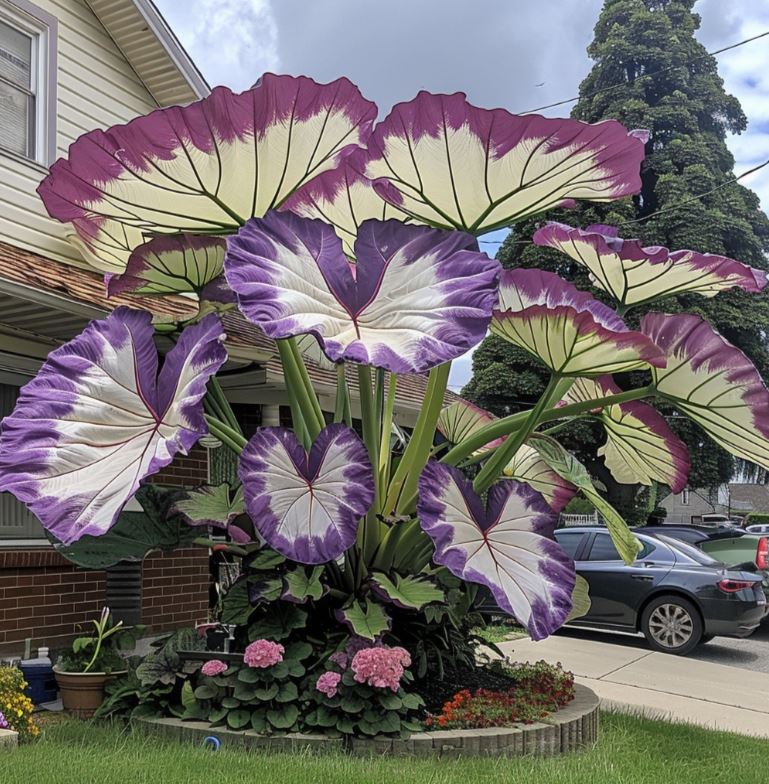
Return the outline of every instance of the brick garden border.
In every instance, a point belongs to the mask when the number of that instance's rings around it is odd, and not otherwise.
[[[201,744],[206,737],[214,736],[221,741],[222,746],[257,751],[286,752],[347,750],[356,755],[371,755],[432,756],[444,758],[464,756],[519,756],[527,754],[549,756],[575,751],[589,746],[597,740],[599,723],[599,699],[591,689],[575,683],[575,699],[542,722],[505,728],[426,732],[413,734],[405,740],[382,737],[343,740],[293,732],[285,735],[262,736],[252,731],[235,731],[224,728],[211,728],[208,723],[170,719],[134,718],[131,723],[151,733],[176,741]]]

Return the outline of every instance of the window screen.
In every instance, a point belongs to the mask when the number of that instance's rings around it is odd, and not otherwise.
[[[34,158],[36,153],[34,142],[36,133],[35,124],[35,96],[34,63],[35,41],[31,35],[16,29],[0,19],[0,147],[26,157]]]

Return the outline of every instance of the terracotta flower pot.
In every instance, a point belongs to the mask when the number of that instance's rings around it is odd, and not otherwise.
[[[104,688],[107,681],[119,675],[125,674],[126,670],[112,673],[81,673],[63,672],[54,667],[54,673],[60,693],[64,709],[81,718],[90,718],[102,703],[104,698]]]

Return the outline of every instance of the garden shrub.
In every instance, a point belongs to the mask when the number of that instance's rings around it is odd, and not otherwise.
[[[402,685],[412,683],[413,678],[408,669],[412,658],[404,648],[381,645],[362,647],[354,642],[346,651],[333,654],[328,661],[328,669],[312,676],[304,697],[310,702],[303,726],[310,732],[322,732],[329,735],[358,736],[391,735],[404,737],[422,728],[417,713],[424,703],[419,695],[406,692]]]
[[[769,513],[764,513],[752,512],[747,515],[746,522],[747,525],[762,524],[769,524]]]
[[[28,685],[24,678],[23,673],[17,667],[8,667],[2,666],[0,672],[0,728],[13,730],[17,732],[21,741],[26,741],[36,738],[40,733],[40,729],[33,716],[34,705],[24,692]]]
[[[197,679],[197,687],[186,686],[182,695],[185,703],[184,719],[208,720],[214,726],[226,726],[233,730],[252,729],[260,733],[287,732],[297,729],[300,718],[299,699],[302,678],[306,671],[303,663],[312,653],[312,646],[305,642],[296,642],[286,646],[266,639],[260,639],[251,643],[245,650],[243,664],[232,664],[228,666],[222,661],[214,659],[204,664]]]

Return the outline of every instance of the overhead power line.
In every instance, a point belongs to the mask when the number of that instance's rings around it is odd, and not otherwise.
[[[641,79],[653,77],[671,70],[677,69],[698,61],[739,47],[762,38],[769,36],[769,30],[722,48],[695,57],[682,64],[671,65],[650,73],[640,75],[631,80],[591,91],[581,96],[577,96],[524,111],[522,114],[526,114],[543,111],[543,110],[577,102],[582,98],[589,98],[599,94],[624,87]]]

